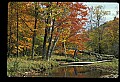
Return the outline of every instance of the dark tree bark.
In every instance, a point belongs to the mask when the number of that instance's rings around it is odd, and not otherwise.
[[[45,29],[44,41],[43,44],[42,57],[43,60],[46,56],[46,45],[48,34],[49,30],[47,26]],[[49,24],[50,14],[51,13],[47,13],[48,17],[45,21],[46,24]],[[48,8],[50,5],[47,6],[47,7]]]
[[[76,58],[78,49],[75,49],[73,58]]]
[[[11,38],[12,32],[11,32],[12,20],[12,15],[11,17],[12,13],[12,6],[10,2],[10,15],[9,19],[10,25],[9,23],[10,27],[9,25],[10,29],[9,38],[8,51],[8,58],[10,56],[11,52]]]
[[[25,49],[23,47],[23,54],[21,55],[25,56]]]
[[[28,55],[28,51],[27,46],[25,50],[25,55]]]
[[[42,58],[43,60],[45,58],[46,50],[46,46],[47,34],[47,28],[45,28],[45,32],[43,45]]]
[[[77,70],[75,66],[73,66],[74,70],[74,74],[77,75],[78,75],[78,74]]]
[[[34,48],[36,35],[36,31],[35,28],[36,30],[37,19],[38,11],[37,13],[38,8],[37,7],[37,3],[35,3],[35,20],[34,31],[33,36],[32,49],[32,59],[34,59],[34,55],[35,53]]]
[[[18,49],[18,44],[19,46],[18,41],[18,37],[19,39],[18,34],[18,3],[16,4],[17,6],[17,10],[16,8],[17,14],[16,13],[17,17],[17,58],[19,56]]]

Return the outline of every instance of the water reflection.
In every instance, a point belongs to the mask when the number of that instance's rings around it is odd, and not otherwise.
[[[109,74],[111,73],[102,72],[102,70],[90,69],[84,66],[64,66],[66,67],[61,67],[53,69],[54,70],[47,71],[41,74],[40,73],[40,78],[41,76],[44,77],[44,76],[47,77],[66,77],[81,78],[99,78],[100,76]]]
[[[78,78],[100,78],[100,76],[105,75],[107,75],[111,73],[104,72],[101,70],[95,69],[91,69],[85,66],[64,66],[56,68],[49,70],[48,70],[44,72],[38,73],[40,72],[33,74],[35,75],[30,75],[25,77],[32,77],[30,76],[35,77],[63,77]]]

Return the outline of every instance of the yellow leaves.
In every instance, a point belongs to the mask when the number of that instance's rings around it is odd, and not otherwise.
[[[32,41],[32,38],[27,38],[27,41]]]
[[[23,48],[25,47],[21,45],[20,44],[18,48],[21,49],[19,48]]]
[[[24,46],[19,45],[18,48],[19,51],[23,51]]]
[[[66,42],[66,40],[62,40],[62,42]]]
[[[22,32],[23,30],[24,29],[19,29],[19,32]]]
[[[19,53],[23,51],[24,46],[19,45],[18,47],[18,51]],[[14,50],[13,48],[12,53],[17,53],[17,46],[14,46]]]
[[[37,31],[39,29],[33,29],[33,31]]]
[[[50,43],[46,43],[46,46],[50,45],[48,44]]]
[[[74,55],[74,50],[67,50],[66,54],[69,54]]]
[[[46,24],[47,27],[51,27],[51,24]]]
[[[40,8],[39,11],[42,12],[45,10],[42,8]]]
[[[57,50],[55,50],[55,53],[59,53],[59,51]]]
[[[30,41],[32,41],[32,38],[24,37],[23,38],[29,42]]]
[[[64,12],[64,10],[62,9],[60,9],[60,12]]]

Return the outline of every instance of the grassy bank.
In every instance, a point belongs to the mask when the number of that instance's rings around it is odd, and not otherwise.
[[[58,67],[60,62],[65,62],[78,61],[82,61],[79,59],[74,59],[70,57],[60,56],[56,55],[52,55],[51,59],[49,60],[51,61],[42,60],[41,56],[35,56],[35,59],[33,60],[30,59],[32,58],[27,56],[25,57],[19,57],[16,59],[15,57],[11,58],[8,58],[7,61],[7,76],[10,77],[22,77],[29,73],[29,74],[33,75],[31,74],[36,74],[36,72],[40,73],[41,72],[50,70],[55,67]],[[112,62],[108,62],[96,63],[88,65],[89,68],[92,69],[99,69],[103,71],[109,72],[113,74],[118,74],[118,62],[120,62],[116,59],[112,60]]]
[[[44,71],[49,69],[53,69],[51,68],[59,66],[59,63],[54,60],[53,59],[49,61],[43,60],[42,60],[40,56],[37,56],[37,58],[36,56],[34,60],[29,59],[31,58],[29,57],[18,57],[17,59],[15,58],[8,58],[7,61],[7,76],[11,76],[9,77],[14,76],[22,76],[26,74],[24,73],[31,72],[33,73],[37,71],[39,72]]]
[[[118,74],[119,64],[119,60],[118,59],[114,59],[110,62],[107,62],[95,63],[88,66],[90,69],[99,69],[103,71],[110,72],[112,74]]]
[[[45,71],[51,69],[55,67],[58,67],[59,66],[59,62],[55,60],[61,60],[74,61],[74,59],[69,57],[65,58],[65,56],[52,55],[52,56],[50,60],[51,61],[43,60],[42,60],[41,56],[35,56],[34,60],[31,60],[31,57],[25,56],[27,57],[19,57],[16,59],[15,57],[11,58],[8,58],[7,61],[7,76],[10,77],[23,76],[27,74],[25,73],[32,73],[32,74],[36,72],[40,72]]]

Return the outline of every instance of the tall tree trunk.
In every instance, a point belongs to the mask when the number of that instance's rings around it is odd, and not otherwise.
[[[46,56],[46,46],[48,33],[48,28],[46,26],[45,31],[45,32],[43,44],[42,57],[43,60]],[[49,16],[48,16],[47,21],[46,19],[45,23],[48,24]],[[49,13],[46,14],[49,15]]]
[[[51,44],[51,48],[49,52],[49,54],[50,52],[49,57],[51,57],[51,55],[54,49],[59,38],[59,36],[56,36],[52,45]],[[57,4],[55,5],[58,5],[58,1]],[[55,18],[54,21],[53,23],[55,22]],[[57,15],[57,12],[56,13]],[[55,24],[53,24],[53,25],[54,25]]]
[[[59,35],[55,36],[53,44],[50,51],[50,58],[51,56],[51,55],[54,49],[59,38]],[[58,27],[57,31],[60,35],[60,32],[63,31],[59,28]]]
[[[101,48],[100,44],[101,46],[100,41],[100,27],[99,29],[100,23],[100,19],[98,13],[97,15],[97,21],[98,33],[98,51],[99,55],[101,52],[100,49],[101,51],[100,46]]]
[[[34,52],[35,54],[34,50],[35,38],[35,31],[33,35],[32,47],[32,59],[34,59]]]
[[[47,26],[45,29],[44,41],[43,44],[42,57],[43,60],[46,56],[46,46],[48,33],[50,30],[50,28],[49,30]],[[49,24],[50,14],[51,13],[47,13],[48,17],[45,22],[47,24]],[[48,5],[47,7],[48,9],[50,5]]]
[[[17,11],[17,15],[16,13],[17,17],[17,58],[19,56],[18,47],[19,43],[18,45],[18,3],[16,4],[17,6],[17,10],[16,8]]]
[[[9,25],[10,29],[9,38],[8,51],[8,58],[10,56],[11,52],[11,38],[12,32],[11,31],[12,21],[11,23],[12,19],[12,11],[11,2],[10,5],[10,15],[9,19],[10,25],[9,23],[10,27]]]
[[[47,52],[46,57],[47,61],[49,59],[50,55],[50,51],[52,40],[54,28],[54,25],[55,19],[53,19],[53,23],[51,33],[50,39]]]
[[[66,56],[64,57],[67,57],[66,52],[66,50],[65,41],[62,42],[62,47],[64,51],[61,53]],[[63,38],[63,40],[64,40],[64,39]]]
[[[54,40],[53,44],[50,50],[50,58],[51,56],[51,55],[54,49],[59,38],[59,36],[56,36]]]
[[[43,45],[42,58],[43,60],[45,57],[46,52],[46,48],[47,36],[47,28],[45,28],[45,32]]]
[[[37,3],[35,3],[35,20],[34,31],[33,36],[32,49],[32,59],[34,59],[34,52],[35,54],[34,48],[36,35],[36,32],[35,28],[36,30],[37,19],[38,11],[37,13],[38,8],[37,7]]]

